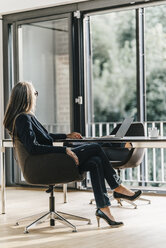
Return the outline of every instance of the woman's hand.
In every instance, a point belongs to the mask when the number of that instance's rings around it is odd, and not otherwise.
[[[67,138],[72,139],[82,139],[82,135],[81,134],[76,132],[71,132],[73,133],[67,134]]]
[[[132,143],[127,142],[125,145],[125,148],[131,149],[132,147]]]
[[[69,149],[71,148],[66,148],[66,154],[73,158],[77,166],[78,164],[79,166],[79,160],[77,156],[74,152]]]

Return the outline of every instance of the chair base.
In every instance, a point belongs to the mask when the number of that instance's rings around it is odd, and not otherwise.
[[[137,204],[135,202],[125,199],[115,199],[112,194],[109,198],[111,200],[117,200],[118,204],[120,204],[120,206],[123,206],[122,201],[124,201],[132,205],[132,207],[133,205],[135,210],[137,208]],[[148,199],[144,199],[146,198],[139,197],[137,200],[145,201],[149,203],[147,204],[151,204],[151,201]],[[94,204],[92,203],[96,200],[94,198],[90,200],[89,204]]]
[[[55,202],[54,191],[54,187],[53,185],[49,185],[49,188],[45,191],[48,193],[50,193],[49,202],[49,211],[37,219],[27,226],[26,225],[24,233],[29,233],[29,231],[28,230],[37,224],[43,223],[45,220],[49,218],[50,222],[50,226],[55,226],[55,221],[57,220],[70,227],[73,229],[73,232],[77,232],[76,226],[74,225],[66,219],[70,219],[82,221],[88,221],[88,224],[91,224],[91,220],[87,218],[82,217],[66,213],[57,211],[55,209]],[[22,221],[30,217],[28,217],[20,219],[20,221]],[[16,225],[19,225],[19,221],[18,222],[17,220]]]
[[[115,199],[115,198],[113,199],[118,201],[117,202],[121,205],[119,206],[123,206],[122,201],[124,201],[128,203],[133,206],[134,206],[134,210],[135,208],[136,210],[138,205],[134,202],[126,199]],[[141,197],[136,200],[139,200],[148,202],[148,204],[151,204],[151,201],[147,199]]]
[[[91,225],[91,221],[90,219],[78,216],[66,213],[57,211],[49,211],[37,219],[27,226],[25,227],[24,234],[25,234],[29,233],[29,229],[33,227],[38,224],[45,222],[45,220],[49,218],[50,222],[50,226],[55,226],[55,221],[59,221],[65,225],[72,228],[73,230],[73,232],[77,232],[76,226],[74,225],[66,219],[71,219],[81,221],[87,221],[89,225],[90,223]],[[19,225],[19,222],[24,220],[30,217],[27,217],[19,220],[16,224],[17,225]],[[33,216],[29,216],[31,217]]]

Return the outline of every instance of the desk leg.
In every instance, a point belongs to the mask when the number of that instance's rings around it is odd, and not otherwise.
[[[2,147],[2,142],[1,144],[1,152],[0,156],[1,172],[1,193],[2,209],[2,214],[5,214],[5,205],[6,201],[5,188],[5,153],[3,149],[6,149]]]
[[[67,184],[63,184],[63,188],[64,198],[64,203],[67,203]]]

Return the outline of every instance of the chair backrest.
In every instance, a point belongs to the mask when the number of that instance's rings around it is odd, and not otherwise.
[[[81,174],[80,175],[79,170],[74,161],[71,157],[66,154],[60,153],[53,153],[36,155],[32,155],[28,153],[23,145],[19,140],[20,139],[15,139],[14,146],[16,154],[18,164],[20,167],[24,177],[27,182],[31,184],[45,185],[56,184],[66,183],[76,181],[80,181],[84,179],[85,178],[85,174]]]
[[[142,162],[144,155],[145,151],[144,148],[132,148],[128,153],[128,154],[124,160],[117,162],[116,161],[112,161],[112,164],[113,168],[118,169],[129,168],[133,168],[138,166]],[[145,132],[143,123],[137,122],[133,123],[132,123],[130,127],[125,136],[145,136]],[[119,128],[121,124],[118,124],[112,132],[111,134],[115,134]],[[120,155],[120,149],[119,151],[119,157]]]

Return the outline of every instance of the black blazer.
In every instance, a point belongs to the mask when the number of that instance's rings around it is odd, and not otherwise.
[[[41,124],[36,118],[34,115],[22,113],[16,118],[15,127],[16,134],[28,152],[28,153],[33,154],[55,153],[66,153],[66,147],[59,147],[53,146],[53,142],[57,140],[58,139],[66,139],[66,134],[56,134],[48,133],[48,132]]]

